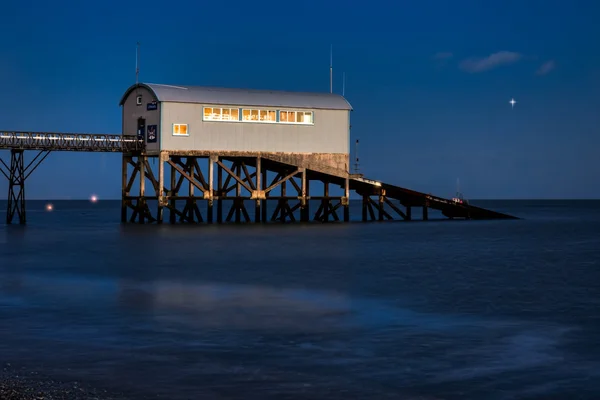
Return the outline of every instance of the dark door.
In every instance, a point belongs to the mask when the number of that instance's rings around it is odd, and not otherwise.
[[[138,139],[143,139],[145,138],[145,134],[146,122],[144,118],[140,117],[138,120],[137,129],[137,133]]]

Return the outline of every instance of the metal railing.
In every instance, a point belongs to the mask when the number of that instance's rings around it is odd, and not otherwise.
[[[144,144],[143,140],[134,135],[83,134],[73,133],[22,132],[16,132],[0,131],[0,149],[44,150],[49,151],[80,151],[103,152],[130,152],[143,150]]]

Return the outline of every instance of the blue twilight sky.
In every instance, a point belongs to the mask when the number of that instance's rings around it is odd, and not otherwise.
[[[355,109],[352,115],[352,144],[358,137],[361,171],[368,177],[447,197],[454,195],[457,177],[467,198],[600,198],[600,23],[600,2],[567,0],[444,1],[440,0],[347,2],[343,1],[262,2],[124,1],[36,1],[3,3],[0,30],[0,130],[121,133],[120,96],[135,79],[135,42],[141,41],[141,82],[313,91],[329,91],[329,44],[333,44],[334,68],[334,91],[341,93],[343,70],[346,74],[346,96]],[[52,153],[27,181],[28,199],[87,198],[94,192],[101,198],[120,198],[120,156],[115,154]],[[6,193],[8,183],[1,177],[0,193]],[[513,96],[519,102],[513,110],[508,102]],[[9,160],[9,151],[0,151],[1,158]]]

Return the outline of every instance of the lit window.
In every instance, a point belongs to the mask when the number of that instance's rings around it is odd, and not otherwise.
[[[296,112],[294,111],[281,111],[280,114],[280,122],[291,123],[295,123],[296,121]]]
[[[286,123],[297,124],[313,124],[313,112],[309,111],[280,111],[280,122]]]
[[[305,124],[311,124],[313,123],[312,118],[312,112],[303,112],[303,117],[301,122]],[[301,113],[296,114],[299,115],[301,115]]]
[[[277,118],[277,111],[275,110],[245,108],[241,110],[241,121],[246,122],[277,123],[312,125],[314,122],[314,115],[312,111],[279,111],[279,121]],[[229,107],[225,108],[203,107],[203,121],[240,121],[240,109]]]
[[[235,108],[218,108],[204,107],[204,114],[203,119],[206,121],[239,121],[239,109]]]
[[[221,119],[224,120],[231,120],[230,115],[230,109],[228,108],[225,108],[221,109]]]
[[[259,119],[259,110],[255,109],[243,109],[242,112],[242,120],[245,121],[258,121]]]
[[[276,122],[276,113],[275,111],[267,110],[258,110],[259,115],[258,120],[264,122]]]
[[[187,136],[188,134],[188,125],[186,124],[174,124],[173,127],[173,135]]]

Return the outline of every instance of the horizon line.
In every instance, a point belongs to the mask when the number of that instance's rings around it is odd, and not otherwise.
[[[471,198],[467,201],[600,201],[600,198]],[[86,201],[91,202],[89,198],[54,198],[56,199],[48,198],[30,198],[26,201]],[[123,199],[117,198],[107,198],[103,199],[99,198],[96,203],[103,201],[120,201]],[[8,200],[4,199],[0,199],[0,202],[7,202]],[[225,200],[233,200],[235,197],[230,197]],[[359,197],[353,200],[361,200],[361,198]],[[203,200],[205,199],[199,198],[196,200]],[[247,200],[252,200],[248,198]]]

